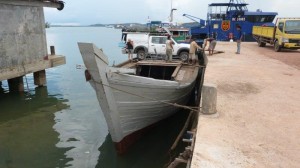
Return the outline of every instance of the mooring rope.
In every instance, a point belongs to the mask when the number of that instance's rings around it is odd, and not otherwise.
[[[24,60],[22,64],[23,67],[25,79],[27,87],[28,92],[30,95],[30,92],[27,78],[26,73],[25,65]]]
[[[160,102],[161,103],[177,107],[190,110],[194,112],[199,112],[199,110],[198,109],[202,107],[194,107],[190,106],[182,105],[175,103],[171,103],[159,100],[154,98],[143,96],[136,94],[126,91],[120,89],[104,84],[100,82],[98,82],[93,79],[92,79],[95,83],[100,84],[102,85],[118,91],[123,92],[128,94],[133,95],[138,97],[147,99]]]

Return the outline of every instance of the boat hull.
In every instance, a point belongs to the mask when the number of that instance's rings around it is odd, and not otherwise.
[[[91,77],[90,83],[97,93],[97,97],[108,126],[109,131],[117,149],[120,154],[124,153],[128,148],[134,142],[147,130],[153,126],[158,122],[170,116],[179,110],[178,106],[174,106],[173,104],[185,105],[188,101],[191,93],[194,87],[195,80],[191,82],[180,83],[176,81],[166,80],[161,80],[134,75],[134,71],[109,67],[107,66],[106,57],[101,50],[98,51],[96,47],[87,43],[81,43],[79,46],[84,62]]]

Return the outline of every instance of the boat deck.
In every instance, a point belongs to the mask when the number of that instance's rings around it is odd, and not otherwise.
[[[173,80],[177,81],[181,83],[185,83],[192,82],[191,77],[192,75],[196,75],[195,73],[199,72],[198,71],[199,66],[195,65],[191,65],[184,63],[181,61],[177,61],[167,62],[164,60],[143,60],[141,61],[132,61],[134,62],[127,61],[116,66],[116,67],[127,68],[134,68],[138,66],[159,66],[172,67],[176,67],[171,77],[171,80]]]

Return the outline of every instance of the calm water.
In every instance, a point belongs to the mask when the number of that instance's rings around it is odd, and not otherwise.
[[[32,75],[27,75],[24,81],[26,90],[24,94],[16,93],[9,93],[7,83],[3,80],[3,88],[0,92],[0,168],[51,168],[60,167],[91,168],[95,167],[104,168],[159,168],[168,163],[169,159],[168,151],[175,139],[183,123],[186,116],[183,112],[176,115],[152,130],[130,149],[126,155],[122,156],[118,156],[115,151],[111,138],[108,132],[105,120],[100,108],[94,91],[88,83],[86,83],[83,75],[84,69],[76,69],[76,65],[84,65],[77,46],[77,42],[92,42],[97,46],[103,49],[109,57],[110,64],[122,62],[127,59],[127,55],[122,55],[120,49],[117,45],[121,38],[121,34],[120,30],[108,28],[78,27],[73,28],[53,28],[47,29],[47,38],[48,46],[55,45],[57,54],[66,56],[67,64],[62,66],[47,70],[47,87],[34,87]],[[28,90],[26,83],[27,78]]]

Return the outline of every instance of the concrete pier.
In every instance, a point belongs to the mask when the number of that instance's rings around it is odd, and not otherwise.
[[[45,69],[54,67],[65,64],[65,57],[53,54],[49,56],[47,49],[45,25],[44,12],[43,7],[48,7],[57,8],[60,10],[64,7],[63,2],[54,0],[44,1],[32,0],[34,1],[18,0],[0,0],[0,24],[1,22],[0,31],[0,81],[4,80],[8,80],[10,90],[15,90],[22,91],[24,90],[22,77],[27,74],[34,73],[34,83],[39,86],[46,85],[46,73]],[[51,52],[55,49],[52,47]]]
[[[218,115],[200,115],[198,121],[197,132],[191,167],[194,168],[230,168],[263,167],[273,168],[284,167],[294,168],[299,167],[300,163],[300,121],[300,56],[300,51],[284,51],[277,54],[271,46],[267,46],[263,48],[258,47],[256,43],[242,43],[241,54],[235,54],[236,48],[236,43],[224,43],[218,42],[216,49],[226,52],[208,57],[209,61],[206,71],[205,78],[205,83],[214,83],[217,87],[217,107]]]
[[[6,68],[1,68],[0,71],[0,81],[17,77],[26,75],[27,74],[35,72],[42,71],[46,69],[51,68],[62,65],[64,65],[66,62],[65,56],[57,55],[52,55],[54,56],[49,56],[47,60],[38,60],[34,61],[34,62],[19,66],[15,66]]]

